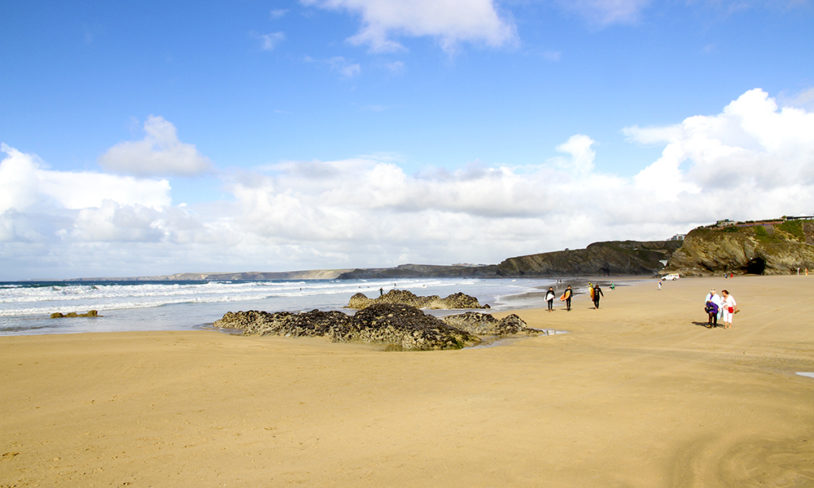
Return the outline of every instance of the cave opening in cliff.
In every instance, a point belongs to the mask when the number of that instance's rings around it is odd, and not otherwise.
[[[746,272],[749,274],[755,274],[760,275],[764,274],[765,269],[766,265],[765,259],[760,257],[755,257],[748,261]]]

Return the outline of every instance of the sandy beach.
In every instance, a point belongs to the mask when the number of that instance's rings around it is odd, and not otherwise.
[[[680,279],[658,290],[654,279],[604,292],[600,310],[594,310],[585,295],[576,297],[572,311],[523,310],[517,313],[533,327],[567,330],[569,334],[507,340],[495,346],[440,352],[383,352],[380,347],[331,343],[320,339],[233,336],[214,331],[117,333],[1,337],[0,342],[0,487],[59,486],[337,486],[690,487],[814,487],[814,378],[795,374],[814,370],[814,276]],[[709,288],[728,288],[740,306],[731,330],[704,328],[703,297]]]

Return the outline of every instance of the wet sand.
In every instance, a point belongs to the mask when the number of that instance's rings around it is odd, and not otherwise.
[[[567,330],[568,334],[507,341],[495,347],[433,352],[385,352],[373,346],[334,344],[318,339],[232,336],[214,331],[124,333],[0,337],[0,487],[57,486],[515,486],[687,487],[814,486],[814,378],[796,374],[814,370],[814,277],[745,277],[732,279],[682,279],[657,289],[655,280],[605,291],[600,310],[593,310],[585,294],[575,297],[573,311],[555,310],[523,310],[518,313],[534,327]],[[703,297],[710,287],[730,289],[740,308],[731,330],[704,328]]]

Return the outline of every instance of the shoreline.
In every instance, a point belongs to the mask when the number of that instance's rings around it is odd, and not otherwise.
[[[19,487],[43,485],[120,486],[194,485],[199,486],[356,486],[363,485],[402,486],[806,486],[814,483],[814,379],[797,373],[814,371],[814,335],[810,330],[814,277],[683,278],[657,289],[655,279],[606,291],[599,310],[593,310],[586,295],[576,295],[572,312],[539,308],[494,312],[495,317],[517,312],[531,327],[564,330],[570,333],[526,338],[490,347],[428,352],[384,352],[375,346],[333,343],[317,338],[233,336],[212,330],[0,336],[0,366],[6,375],[0,387],[0,482]],[[711,288],[729,287],[740,308],[731,330],[704,328],[703,295]]]

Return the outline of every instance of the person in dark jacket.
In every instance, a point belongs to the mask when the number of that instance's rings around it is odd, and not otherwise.
[[[545,298],[547,302],[548,307],[548,311],[553,311],[553,301],[555,297],[555,293],[553,287],[549,287],[548,291],[546,293]]]
[[[601,289],[597,283],[593,288],[594,291],[593,296],[593,300],[595,308],[595,309],[599,309],[600,297],[604,295]]]

